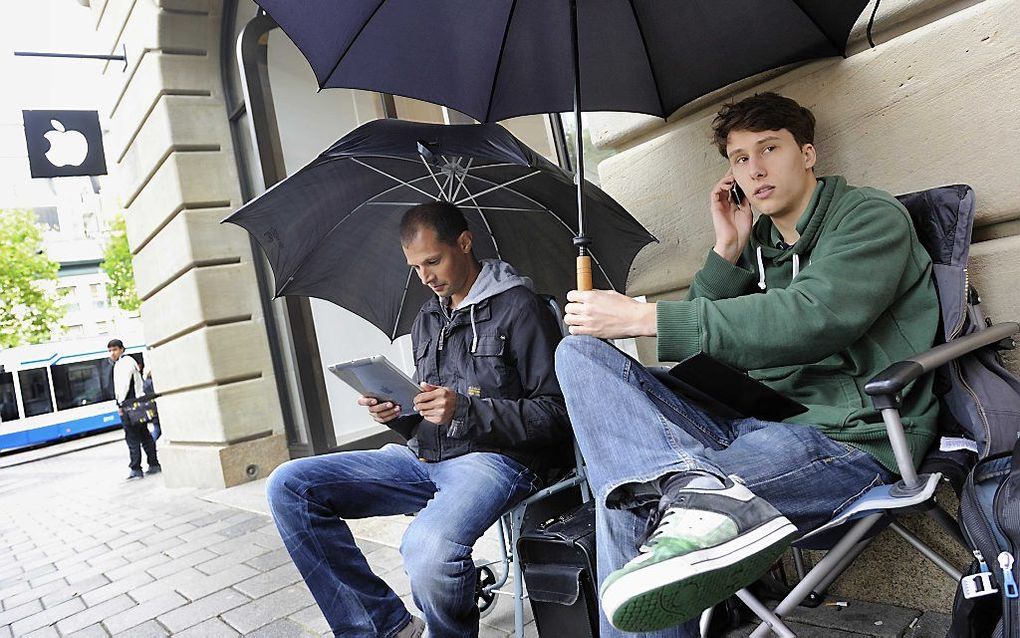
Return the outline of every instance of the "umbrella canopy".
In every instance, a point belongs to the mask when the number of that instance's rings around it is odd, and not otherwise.
[[[537,292],[554,295],[562,301],[575,282],[575,259],[561,248],[577,231],[573,214],[575,193],[572,177],[533,151],[497,124],[448,126],[379,119],[362,126],[327,148],[317,159],[223,220],[244,227],[261,245],[274,271],[276,294],[305,295],[329,300],[365,318],[393,339],[409,332],[418,309],[431,294],[408,267],[399,242],[399,223],[403,213],[416,204],[439,200],[455,202],[466,214],[477,258],[501,258],[535,281]],[[600,236],[613,239],[592,252],[595,281],[598,286],[623,291],[630,266],[639,249],[656,239],[604,192],[587,182],[584,191],[588,227]]]
[[[257,0],[306,56],[321,87],[359,88],[411,97],[449,106],[484,123],[527,114],[571,111],[574,107],[574,80],[571,17],[573,0],[305,0]],[[869,0],[576,0],[580,111],[631,111],[666,117],[681,106],[709,92],[768,69],[816,58],[844,55],[848,34]]]

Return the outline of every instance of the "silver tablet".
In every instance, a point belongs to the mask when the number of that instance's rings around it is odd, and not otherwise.
[[[329,367],[330,371],[362,395],[375,398],[381,401],[389,401],[401,406],[401,416],[414,415],[413,398],[422,391],[405,373],[394,365],[383,355],[333,365]]]

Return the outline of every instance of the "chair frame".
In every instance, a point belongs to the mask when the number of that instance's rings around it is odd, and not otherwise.
[[[906,502],[903,507],[890,507],[863,513],[842,537],[810,571],[804,573],[803,562],[796,548],[794,556],[800,581],[775,608],[770,610],[745,588],[737,592],[737,596],[763,621],[750,635],[754,638],[763,638],[771,631],[784,638],[792,638],[796,635],[781,619],[811,595],[817,597],[846,569],[871,541],[864,536],[884,518],[917,507],[911,500],[932,483],[931,476],[918,474],[910,454],[900,417],[901,393],[910,382],[965,355],[986,347],[1011,349],[1017,346],[1013,338],[1020,330],[1020,323],[1005,322],[986,327],[966,336],[959,337],[906,360],[893,364],[866,384],[865,390],[882,415],[901,477],[890,493]],[[962,579],[962,573],[940,554],[894,520],[888,526],[954,580]],[[930,506],[926,512],[961,542],[962,536],[958,527],[946,513],[928,499]],[[817,530],[801,538],[798,542],[821,531]]]
[[[500,575],[495,582],[484,587],[483,593],[510,596],[514,603],[515,638],[524,638],[524,602],[527,596],[524,592],[523,579],[523,570],[517,555],[517,544],[521,534],[524,519],[528,506],[556,494],[575,487],[580,489],[583,503],[591,499],[583,457],[575,441],[573,445],[575,466],[564,478],[526,498],[501,517],[497,530],[501,552],[501,559],[478,567],[483,567],[501,563]],[[513,592],[501,589],[513,575]]]

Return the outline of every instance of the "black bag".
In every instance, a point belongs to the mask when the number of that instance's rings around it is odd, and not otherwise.
[[[586,637],[591,638],[599,636],[599,616],[596,562],[594,501],[589,501],[562,515],[523,533],[518,542],[517,549],[518,559],[522,561],[523,574],[539,635],[560,638]]]
[[[1011,453],[988,458],[978,463],[967,478],[961,495],[959,519],[963,532],[976,557],[966,577],[962,580],[954,601],[953,622],[948,637],[953,638],[1020,638],[1020,563],[1017,559],[1020,546],[1020,439]]]

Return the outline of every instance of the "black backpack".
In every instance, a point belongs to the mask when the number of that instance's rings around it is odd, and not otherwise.
[[[975,560],[962,581],[954,602],[953,621],[949,634],[953,638],[987,637],[1004,638],[1020,638],[1020,560],[1020,482],[1020,439],[1012,452],[987,458],[976,465],[964,484],[960,504],[960,522],[963,532],[975,555]]]

